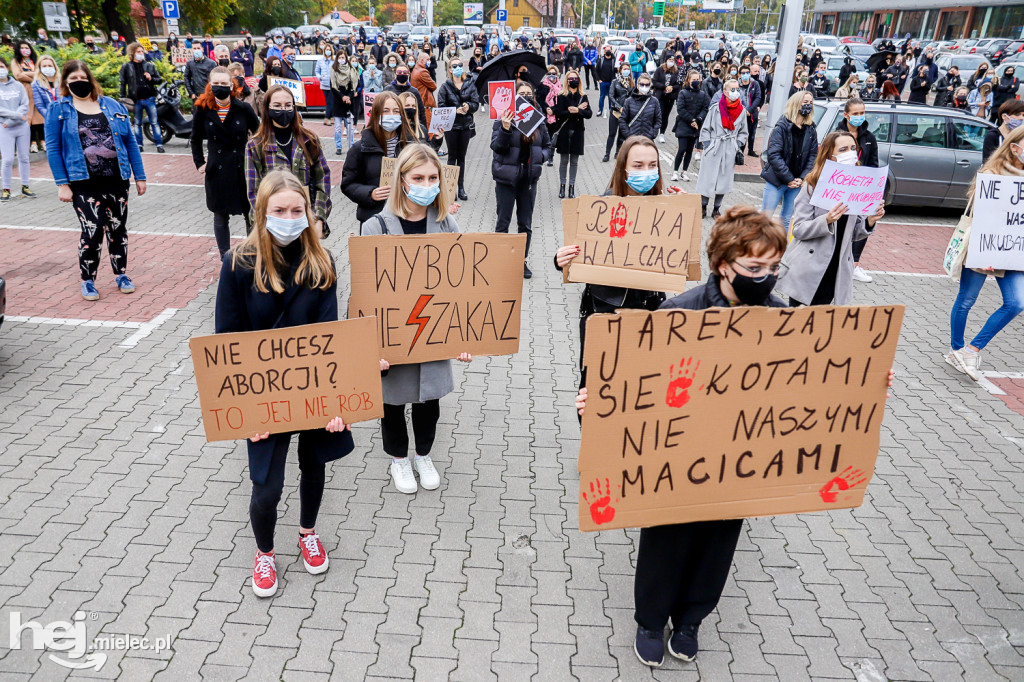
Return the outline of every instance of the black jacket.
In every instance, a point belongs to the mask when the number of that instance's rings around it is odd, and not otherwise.
[[[187,62],[184,68],[184,79],[187,92],[193,97],[197,97],[204,92],[209,79],[209,73],[218,65],[213,60],[204,57],[202,60],[198,61],[191,59]]]
[[[935,82],[936,92],[936,96],[934,106],[945,106],[952,98],[957,88],[961,86],[962,80],[959,75],[951,76],[947,73],[940,78]]]
[[[450,80],[446,80],[437,91],[436,97],[437,107],[459,107],[465,104],[469,105],[468,113],[464,114],[457,113],[452,128],[454,130],[470,130],[475,132],[474,115],[480,106],[480,99],[473,77],[467,77],[464,81],[461,89],[457,89],[454,83]]]
[[[621,111],[626,99],[629,95],[630,91],[617,77],[612,83],[609,92],[609,106],[612,112]]]
[[[639,135],[654,140],[660,131],[662,116],[660,102],[651,94],[643,95],[635,88],[626,99],[618,122],[620,138],[624,140],[633,135]]]
[[[858,150],[858,158],[861,166],[879,168],[879,148],[877,140],[866,124],[862,124],[858,129],[856,138]],[[850,132],[850,126],[845,118],[841,118],[836,127],[836,131]]]
[[[565,54],[565,63],[567,68],[579,70],[584,66],[584,55],[581,49],[576,48],[567,51]]]
[[[726,308],[731,307],[729,302],[721,292],[719,281],[719,275],[713,273],[708,276],[707,282],[663,302],[659,308],[664,309],[677,309],[700,310],[716,307]],[[766,302],[765,307],[776,308],[784,308],[789,307],[786,303],[771,294]]]
[[[525,138],[519,130],[514,127],[507,131],[503,128],[501,121],[494,121],[490,146],[493,152],[492,165],[492,176],[497,184],[514,185],[525,179],[532,183],[537,181],[541,175],[544,163],[552,157],[554,152],[546,125],[540,125],[533,134],[528,164],[524,165],[520,163],[520,154]]]
[[[361,138],[352,145],[345,159],[340,186],[342,193],[357,205],[356,218],[360,224],[380,212],[386,203],[384,200],[378,201],[371,197],[372,191],[380,186],[381,160],[385,155],[385,149],[381,147],[376,137],[370,129],[364,129],[361,134]],[[400,142],[395,154],[400,153],[402,146]]]
[[[1002,131],[998,128],[992,128],[985,135],[983,143],[983,148],[982,163],[985,163],[991,155],[1001,144],[1003,140],[1003,136]]]
[[[701,87],[696,92],[689,87],[684,87],[679,92],[676,103],[677,120],[674,127],[675,135],[680,138],[699,137],[700,128],[707,115],[710,105],[710,99]],[[696,129],[691,124],[694,120],[698,124]]]
[[[677,92],[679,87],[679,72],[670,73],[659,67],[654,72],[652,79],[653,92],[656,97],[660,99],[667,97],[675,98]],[[666,87],[672,87],[672,92],[666,95]]]
[[[927,96],[930,90],[931,82],[927,75],[923,76],[919,76],[915,75],[911,80],[910,87],[910,94],[908,98],[909,103],[927,104]]]
[[[875,102],[879,101],[881,95],[881,91],[877,84],[870,92],[866,88],[863,88],[859,91],[859,95],[862,100],[866,102]]]
[[[999,107],[1005,102],[1016,97],[1016,94],[1019,88],[1020,81],[1015,75],[1012,79],[1005,76],[998,81],[998,83],[994,82],[992,92],[992,105],[991,110],[993,113],[998,111]]]
[[[789,168],[788,162],[793,149],[793,135],[792,131],[794,124],[783,115],[771,132],[767,145],[766,162],[760,175],[765,181],[777,187],[784,186],[796,179]],[[802,179],[813,168],[818,150],[817,136],[813,124],[805,127],[802,143],[802,152],[801,156],[803,168],[799,176]]]
[[[814,73],[808,80],[808,87],[813,93],[815,98],[827,98],[829,94],[828,78],[823,74]]]
[[[713,98],[716,93],[722,89],[722,80],[713,76],[711,76],[703,81],[702,87],[703,91],[707,96],[709,100]]]
[[[250,212],[244,168],[246,144],[250,135],[256,131],[259,125],[259,118],[248,104],[232,97],[227,115],[223,124],[216,110],[203,107],[194,107],[190,142],[193,159],[197,169],[206,163],[204,182],[207,208],[213,212],[234,215],[246,215]],[[204,159],[203,141],[207,142],[208,154]]]
[[[133,62],[127,62],[122,67],[119,74],[120,82],[120,96],[129,98],[133,100],[137,99],[136,95],[137,81]],[[160,76],[155,67],[151,62],[142,62],[142,68],[144,73],[148,73],[150,76],[149,85],[155,94],[158,83],[163,82],[163,78]]]
[[[556,119],[563,122],[559,130],[557,141],[557,150],[559,154],[583,155],[585,144],[585,120],[593,117],[593,111],[586,94],[576,93],[575,94],[559,95],[552,109],[555,113]],[[575,114],[568,111],[569,106],[577,106],[585,101],[589,105]]]
[[[605,57],[602,53],[597,62],[597,72],[599,81],[603,83],[609,83],[616,79],[617,65],[614,56],[610,57]]]
[[[294,272],[300,260],[302,246],[298,239],[283,250],[287,266],[282,274],[287,289],[283,294],[261,293],[254,287],[254,270],[242,266],[232,267],[234,249],[224,255],[216,299],[215,333],[227,333],[265,330],[338,320],[338,301],[336,283],[324,291],[294,284]],[[355,448],[350,431],[331,433],[321,429],[300,432],[300,447],[313,449],[321,463],[336,460],[350,453]],[[269,438],[255,442],[247,441],[250,480],[259,484],[266,483],[272,458],[279,441],[286,434],[272,434]]]

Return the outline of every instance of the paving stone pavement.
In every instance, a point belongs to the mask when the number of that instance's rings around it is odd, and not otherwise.
[[[355,425],[356,452],[331,466],[318,528],[333,564],[324,576],[306,575],[296,548],[297,468],[291,463],[278,526],[281,589],[274,599],[258,600],[248,587],[254,549],[247,513],[249,487],[242,444],[205,443],[187,343],[190,336],[213,333],[215,286],[194,285],[170,317],[149,329],[7,320],[0,334],[0,679],[47,680],[84,677],[171,680],[529,679],[548,680],[832,679],[885,680],[1024,680],[1024,419],[1011,405],[955,373],[941,361],[956,284],[901,265],[898,237],[869,242],[865,261],[884,265],[872,284],[855,284],[856,304],[906,303],[907,311],[876,472],[861,509],[747,521],[720,607],[700,629],[701,652],[695,664],[671,659],[657,672],[640,666],[632,653],[632,577],[638,534],[635,530],[582,534],[577,530],[576,463],[579,429],[572,407],[578,379],[578,285],[563,286],[550,261],[561,240],[556,168],[545,169],[537,202],[532,279],[525,283],[522,348],[514,357],[480,358],[456,370],[456,392],[443,399],[435,459],[444,477],[440,490],[407,496],[392,489],[376,424]],[[80,610],[88,639],[112,636],[169,637],[166,650],[111,650],[99,671],[61,668],[23,632],[18,649],[9,646],[10,617],[42,624],[71,620]],[[216,258],[202,186],[163,186],[156,180],[144,198],[131,198],[131,233],[207,234],[209,250],[179,253],[181,269],[197,270],[196,258]],[[465,230],[491,231],[494,219],[487,123],[481,116],[471,149],[466,202],[457,220]],[[0,217],[4,226],[76,228],[70,209],[57,201],[52,183],[38,181],[39,199],[12,201]],[[576,186],[579,194],[603,191],[612,166],[600,162],[607,120],[592,120]],[[986,369],[1017,371],[1024,334],[1018,319],[985,351]],[[335,189],[330,247],[340,265],[347,262],[347,236],[357,229],[347,200]],[[87,319],[91,312],[61,279],[33,283],[68,317]],[[0,274],[27,269],[49,255],[40,245],[0,249]],[[950,226],[957,216],[935,211],[893,209],[889,222]],[[741,182],[725,203],[760,203],[761,185]],[[1000,303],[991,283],[979,298],[969,330]],[[170,286],[138,267],[140,292],[163,292]],[[25,293],[12,275],[8,297],[13,310]],[[920,228],[912,241],[941,238],[948,230]],[[344,307],[349,279],[343,270],[339,290]],[[184,142],[174,140],[168,150],[184,153]],[[71,244],[74,232],[53,232]]]

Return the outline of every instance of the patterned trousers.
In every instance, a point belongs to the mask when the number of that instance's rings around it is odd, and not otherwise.
[[[72,183],[73,199],[72,205],[81,224],[81,234],[79,244],[79,262],[82,281],[95,279],[100,262],[103,238],[106,234],[107,248],[114,276],[125,274],[127,263],[127,243],[128,183],[116,178]]]

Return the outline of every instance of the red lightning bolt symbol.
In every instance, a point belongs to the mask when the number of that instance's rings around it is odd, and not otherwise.
[[[416,333],[410,348],[410,353],[414,347],[430,318],[428,317],[421,317],[420,314],[433,297],[433,295],[424,295],[420,296],[409,317],[406,323],[408,325],[420,325]]]

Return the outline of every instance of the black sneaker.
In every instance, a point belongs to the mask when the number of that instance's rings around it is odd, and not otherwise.
[[[532,272],[526,264],[524,262],[524,279],[531,279],[532,277]]]
[[[30,198],[34,198],[37,196],[36,193],[30,190],[29,186],[23,184],[21,191],[23,196]]]
[[[659,667],[663,664],[665,647],[664,644],[664,632],[649,630],[638,626],[634,646],[635,653],[642,664],[652,667]]]
[[[603,156],[602,161],[602,162],[607,163],[610,159],[610,154],[607,153]]]
[[[668,642],[668,650],[671,655],[681,660],[689,662],[694,660],[698,651],[698,643],[697,634],[699,625],[685,625],[678,629],[673,631]]]
[[[161,145],[159,146],[157,146],[157,152],[162,154],[165,153],[165,150],[163,146]]]

